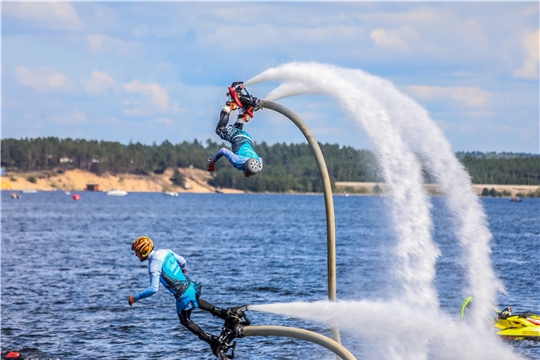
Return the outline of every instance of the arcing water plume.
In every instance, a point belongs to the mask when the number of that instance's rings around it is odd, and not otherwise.
[[[403,287],[402,301],[427,307],[438,308],[438,301],[433,282],[435,274],[435,262],[440,253],[432,240],[430,233],[432,227],[429,200],[424,188],[420,164],[396,130],[387,111],[381,103],[369,93],[358,88],[356,83],[350,79],[350,70],[328,65],[312,63],[291,63],[280,67],[267,70],[250,80],[246,84],[268,81],[289,81],[295,84],[278,88],[270,99],[293,95],[306,91],[326,94],[335,98],[341,106],[349,112],[365,129],[377,148],[377,157],[384,180],[390,190],[391,212],[398,241],[394,254],[399,260],[399,265],[395,270],[395,277]]]
[[[502,284],[496,277],[492,267],[490,255],[491,251],[490,245],[491,234],[488,228],[486,217],[479,199],[472,187],[470,178],[463,166],[454,155],[450,145],[440,129],[430,117],[427,111],[412,99],[400,92],[391,82],[365,73],[359,70],[352,70],[353,74],[359,87],[364,87],[378,99],[388,109],[391,118],[412,148],[416,144],[420,153],[424,157],[427,168],[434,177],[441,188],[447,195],[447,201],[449,208],[454,215],[454,228],[464,253],[464,264],[467,271],[468,285],[465,294],[472,295],[475,300],[475,308],[471,310],[473,319],[480,324],[485,324],[496,301],[497,291],[504,291]]]
[[[333,97],[364,127],[377,148],[377,156],[382,175],[390,193],[390,211],[398,241],[393,253],[398,265],[393,268],[397,282],[402,288],[401,294],[397,294],[404,302],[430,309],[438,309],[438,299],[434,285],[435,265],[439,252],[431,238],[431,230],[432,226],[429,199],[424,188],[420,164],[393,125],[388,113],[382,104],[367,92],[358,91],[355,83],[350,81],[348,70],[328,65],[292,63],[275,69],[269,69],[252,79],[248,83],[273,80],[292,81],[294,86],[281,88],[286,95],[296,94],[309,88],[311,92],[323,93]],[[427,354],[428,339],[420,338],[410,343],[405,350],[403,344],[394,334],[387,336],[387,346],[394,351],[405,359],[414,357],[420,359],[426,358]]]
[[[405,358],[404,353],[413,353],[407,348],[421,339],[429,339],[428,358],[438,360],[455,359],[470,360],[513,359],[519,358],[492,333],[478,332],[466,322],[456,322],[447,315],[441,313],[435,309],[426,309],[416,306],[407,305],[396,301],[389,302],[355,301],[320,301],[309,303],[303,302],[283,303],[260,305],[250,305],[248,310],[269,312],[297,318],[307,319],[327,324],[331,324],[336,319],[339,323],[340,329],[362,339],[368,344],[362,358],[372,358],[383,359],[420,358],[419,353]],[[389,339],[399,339],[399,346],[392,346],[388,344]]]
[[[448,142],[440,130],[430,118],[426,110],[395,88],[391,82],[358,70],[345,69],[334,66],[314,63],[292,63],[267,70],[248,81],[246,85],[266,81],[281,81],[286,82],[268,95],[267,100],[302,94],[325,94],[331,96],[363,126],[377,148],[376,153],[384,180],[391,190],[390,207],[398,242],[394,252],[400,260],[400,266],[396,268],[395,277],[404,287],[399,303],[369,303],[369,315],[362,317],[364,307],[357,308],[356,303],[325,304],[316,311],[309,312],[305,303],[306,313],[294,308],[292,313],[279,309],[265,305],[265,311],[273,311],[328,322],[337,316],[340,327],[346,327],[352,317],[351,331],[368,338],[381,332],[373,330],[372,313],[384,313],[385,317],[379,323],[387,324],[391,317],[392,332],[384,334],[384,352],[394,359],[427,358],[434,354],[449,353],[451,358],[515,358],[510,350],[501,345],[491,332],[482,326],[474,332],[470,326],[455,322],[439,311],[436,293],[433,287],[436,260],[439,254],[429,235],[432,227],[428,201],[422,186],[423,181],[419,164],[411,150],[419,151],[429,170],[447,196],[448,205],[453,215],[455,232],[463,249],[469,289],[465,294],[475,297],[475,307],[471,309],[473,324],[485,325],[501,285],[492,270],[489,245],[491,238],[483,208],[471,186],[469,176],[454,155]],[[465,351],[457,355],[456,343]],[[393,315],[387,314],[389,309],[400,309]],[[413,306],[421,306],[422,311],[413,311]],[[363,323],[369,330],[363,331]],[[444,327],[439,325],[444,318]],[[435,358],[446,358],[442,355]]]
[[[394,128],[412,148],[417,147],[421,155],[426,161],[427,168],[447,195],[447,201],[449,208],[454,215],[455,231],[464,253],[464,265],[467,271],[468,287],[465,294],[472,295],[475,300],[475,307],[471,311],[473,319],[479,324],[484,324],[496,300],[497,291],[504,291],[503,287],[496,277],[492,269],[490,256],[491,252],[490,246],[491,236],[487,226],[487,221],[479,200],[471,186],[470,178],[451,150],[451,146],[440,130],[430,118],[426,110],[410,98],[402,93],[389,81],[366,73],[357,69],[338,69],[341,73],[354,88],[357,93],[368,94],[378,103],[382,105]],[[336,73],[336,67],[327,65],[308,63],[291,63],[278,68],[267,70],[250,81],[278,80],[289,81],[276,89],[267,96],[269,100],[305,93],[327,93],[319,86],[313,86],[313,80],[306,81],[305,76],[288,76],[292,72],[302,69],[313,70],[312,77],[320,78],[325,83],[324,74]]]

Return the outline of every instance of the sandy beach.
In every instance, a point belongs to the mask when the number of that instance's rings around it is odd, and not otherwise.
[[[56,190],[69,191],[83,191],[87,188],[87,184],[97,184],[100,191],[109,191],[113,189],[123,190],[129,192],[159,192],[172,191],[180,193],[188,192],[197,193],[213,193],[217,191],[225,193],[245,193],[240,190],[222,188],[218,189],[208,184],[211,175],[207,171],[193,168],[179,168],[179,172],[183,175],[185,182],[184,186],[175,186],[170,179],[173,175],[173,171],[169,169],[162,174],[154,174],[145,176],[130,174],[111,174],[107,173],[100,176],[90,172],[77,169],[66,171],[62,173],[55,171],[49,171],[22,173],[10,173],[6,176],[1,178],[2,190],[25,190],[52,191]],[[384,192],[386,187],[385,183],[365,182],[336,182],[336,193],[361,193],[372,194],[376,185]],[[539,186],[515,185],[480,184],[474,184],[473,187],[479,196],[484,188],[493,189],[501,193],[505,190],[513,197],[518,193],[526,194],[536,190]],[[436,184],[425,184],[428,191],[433,194],[441,194]],[[33,178],[35,182],[29,181]]]
[[[107,173],[100,176],[90,172],[77,169],[66,171],[62,173],[51,171],[24,173],[11,173],[2,178],[2,190],[26,190],[30,189],[44,191],[60,190],[65,191],[82,191],[86,189],[88,184],[97,184],[100,191],[108,191],[116,189],[132,192],[163,192],[167,191],[201,193],[214,193],[217,189],[207,183],[211,176],[208,172],[199,169],[189,168],[180,168],[179,171],[185,179],[185,186],[175,186],[170,179],[174,173],[170,169],[159,175],[154,174],[145,176],[130,174],[120,174],[116,175]],[[226,193],[243,193],[242,190],[220,188],[219,191]],[[35,183],[29,181],[32,177],[36,179]]]

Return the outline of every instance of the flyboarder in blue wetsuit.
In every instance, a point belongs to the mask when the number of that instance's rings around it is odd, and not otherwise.
[[[208,171],[214,172],[216,163],[224,155],[235,168],[242,171],[246,177],[253,176],[262,170],[263,164],[262,160],[255,151],[253,141],[251,137],[247,132],[243,130],[244,123],[248,122],[254,116],[253,111],[259,110],[258,99],[250,95],[244,87],[242,82],[235,82],[229,88],[228,95],[230,99],[222,109],[218,123],[216,127],[216,133],[222,139],[231,143],[232,151],[226,148],[221,148],[212,159],[208,159]],[[230,112],[237,109],[239,110],[239,114],[234,125],[228,125]]]
[[[190,319],[191,313],[194,308],[199,308],[209,312],[213,315],[226,320],[232,316],[240,316],[239,309],[244,307],[238,307],[225,309],[219,308],[200,298],[200,283],[192,281],[186,274],[187,272],[185,268],[186,260],[182,257],[170,250],[162,249],[154,250],[154,246],[152,240],[144,235],[136,239],[132,245],[132,249],[141,262],[148,260],[149,262],[148,266],[150,278],[150,286],[137,294],[129,297],[128,303],[131,307],[135,302],[155,294],[159,289],[160,283],[173,294],[176,299],[176,309],[181,324],[198,337],[209,344],[215,356],[219,350],[220,343],[217,336],[208,333],[204,331],[194,322]]]

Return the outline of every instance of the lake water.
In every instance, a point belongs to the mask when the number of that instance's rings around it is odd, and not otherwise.
[[[176,316],[173,297],[163,288],[155,295],[128,307],[127,298],[148,286],[147,263],[140,263],[130,249],[133,239],[141,235],[151,236],[158,248],[169,248],[186,258],[189,276],[203,283],[202,298],[223,307],[245,304],[326,300],[326,231],[323,195],[266,195],[182,194],[177,198],[155,193],[132,193],[124,197],[109,197],[104,193],[81,193],[82,199],[76,202],[61,192],[43,192],[22,195],[20,200],[12,200],[9,192],[2,191],[1,301],[1,350],[20,350],[27,359],[214,359],[208,347],[180,325]],[[395,241],[384,197],[335,196],[338,300],[387,299],[391,297],[392,279],[388,254]],[[515,311],[540,311],[540,200],[524,199],[522,203],[512,203],[505,199],[482,199],[493,236],[493,264],[508,293],[499,297],[499,307],[513,305]],[[459,244],[449,230],[451,220],[444,205],[444,198],[433,197],[434,238],[443,252],[437,264],[437,288],[442,310],[458,319],[464,289]],[[317,345],[286,338],[257,337],[238,339],[236,359],[335,359],[331,353]],[[303,328],[330,336],[328,325],[266,313],[250,311],[253,325],[283,325]],[[366,358],[364,339],[342,331],[342,343],[359,359]],[[198,309],[191,318],[209,332],[220,333],[220,320]],[[508,343],[516,353],[531,358],[540,358],[540,344],[527,342]]]

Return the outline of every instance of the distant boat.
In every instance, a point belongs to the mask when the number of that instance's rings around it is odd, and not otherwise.
[[[173,196],[179,196],[178,192],[172,192],[166,191],[168,192],[163,192],[164,195]]]
[[[522,202],[522,199],[518,197],[513,197],[512,199],[511,197],[509,201],[512,202]]]
[[[64,194],[67,195],[71,195],[71,192],[67,191],[65,191]]]
[[[39,191],[32,189],[24,189],[26,190],[22,190],[22,193],[30,194],[32,193],[36,193]]]
[[[124,196],[128,194],[126,191],[115,189],[110,190],[112,191],[107,192],[107,195],[110,196]]]
[[[11,196],[11,198],[16,199],[20,199],[20,196],[16,193],[12,193]]]

